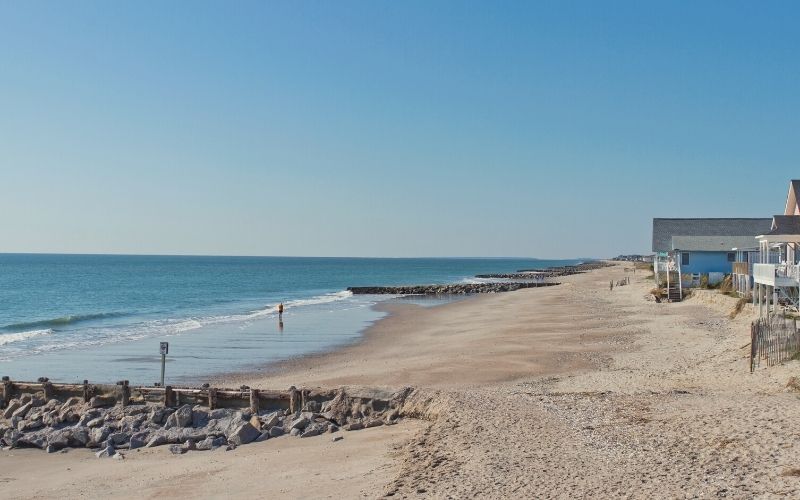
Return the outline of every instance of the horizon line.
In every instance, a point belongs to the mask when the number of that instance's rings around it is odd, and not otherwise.
[[[163,257],[222,257],[245,258],[315,258],[348,259],[487,259],[510,260],[514,259],[535,260],[580,260],[591,259],[598,260],[605,259],[605,257],[572,257],[552,258],[517,256],[336,256],[314,255],[261,255],[239,254],[234,255],[226,254],[207,254],[175,253],[122,253],[68,252],[8,252],[0,251],[0,255],[58,255],[81,256],[122,256]]]

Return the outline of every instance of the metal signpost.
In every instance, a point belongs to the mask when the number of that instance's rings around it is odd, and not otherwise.
[[[161,377],[160,386],[164,388],[165,370],[165,364],[166,356],[168,353],[169,346],[168,342],[160,342],[161,366]]]

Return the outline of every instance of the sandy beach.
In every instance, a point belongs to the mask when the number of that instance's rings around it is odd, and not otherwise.
[[[790,376],[800,373],[798,361],[749,373],[747,360],[751,306],[731,320],[735,299],[704,291],[681,303],[658,304],[646,298],[652,283],[644,270],[634,274],[619,265],[561,279],[562,286],[487,295],[432,308],[406,304],[389,306],[391,315],[370,328],[359,343],[334,352],[294,360],[226,380],[229,385],[242,383],[263,388],[350,386],[418,389],[405,408],[407,417],[398,425],[345,433],[343,440],[333,443],[329,437],[272,439],[233,450],[174,455],[160,448],[129,452],[123,461],[99,461],[86,449],[51,455],[33,449],[0,452],[0,485],[4,498],[87,497],[241,497],[247,495],[296,498],[413,497],[493,498],[606,497],[773,497],[800,495],[799,398],[785,386]],[[630,276],[632,284],[609,291],[608,282]]]

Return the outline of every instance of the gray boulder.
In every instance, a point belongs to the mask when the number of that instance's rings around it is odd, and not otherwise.
[[[28,421],[22,420],[18,422],[17,429],[21,432],[26,432],[42,428],[44,424],[41,419],[36,419],[38,420]]]
[[[167,430],[174,427],[186,427],[191,425],[193,412],[191,405],[183,405],[167,418],[164,426]]]
[[[213,419],[218,420],[232,417],[232,411],[228,409],[214,409],[216,410],[211,410],[208,414],[209,419]]]
[[[246,422],[238,427],[231,433],[228,436],[228,442],[238,446],[249,443],[259,437],[260,432],[248,422]]]
[[[192,421],[191,423],[192,427],[199,428],[206,427],[208,424],[210,419],[209,412],[206,411],[198,407],[192,408]]]
[[[139,432],[131,435],[129,443],[129,449],[133,450],[139,448],[146,446],[148,443],[148,432]]]
[[[177,444],[173,444],[168,447],[168,450],[173,454],[185,454],[188,450],[183,445]]]
[[[94,454],[98,458],[109,458],[113,457],[116,453],[116,451],[113,446],[109,445]]]
[[[147,448],[164,445],[168,443],[166,436],[160,433],[153,436],[148,442],[146,446]]]
[[[198,450],[205,451],[210,450],[214,448],[214,443],[215,439],[219,439],[217,438],[207,437],[207,438],[201,441],[196,444],[196,449]]]
[[[112,428],[106,425],[95,428],[91,430],[90,435],[90,440],[89,445],[99,445],[107,440],[108,436],[113,432]]]
[[[113,397],[108,397],[96,396],[91,398],[89,405],[92,408],[98,408],[114,406],[116,403],[116,399]]]
[[[302,438],[310,437],[319,435],[323,432],[322,431],[318,425],[312,425],[308,427],[307,427],[300,436]]]
[[[127,443],[130,441],[131,435],[129,432],[115,432],[108,435],[107,440],[108,444],[118,447]]]
[[[133,416],[126,416],[122,418],[119,422],[119,426],[120,430],[129,432],[133,432],[137,431],[142,424],[146,418],[144,415],[137,415]]]
[[[281,417],[280,412],[274,412],[262,418],[262,429],[269,429],[273,427],[281,424]]]
[[[58,424],[62,421],[57,410],[51,410],[43,415],[42,420],[45,425],[50,426],[54,426]]]
[[[292,436],[299,436],[303,433],[302,432],[301,430],[297,428],[292,428],[289,434]]]
[[[11,400],[6,408],[3,413],[3,417],[9,420],[15,411],[23,405],[17,400]]]
[[[49,433],[47,440],[48,452],[58,451],[69,446],[72,438],[72,429],[64,428]],[[52,448],[52,451],[49,449]]]
[[[364,427],[367,428],[375,427],[384,425],[384,421],[379,419],[372,419],[365,424]]]
[[[78,424],[83,426],[87,426],[88,422],[89,422],[97,418],[100,414],[100,412],[96,410],[90,410],[83,413],[79,418],[77,422]]]
[[[169,408],[158,407],[153,409],[150,413],[148,417],[148,422],[159,425],[163,424],[166,418],[176,410]]]
[[[309,423],[309,419],[304,416],[295,419],[291,422],[290,427],[292,429],[296,429],[303,430]]]
[[[103,425],[105,421],[104,417],[100,416],[102,417],[97,417],[85,423],[86,427],[91,428],[95,428]]]
[[[69,445],[75,447],[86,447],[90,440],[90,434],[89,430],[85,427],[80,426],[76,426],[71,429],[70,440]]]
[[[282,427],[278,426],[274,426],[270,428],[268,432],[269,432],[270,437],[278,437],[284,434],[284,430]]]
[[[11,418],[17,417],[24,418],[28,412],[33,406],[32,402],[28,402],[20,406],[11,414]]]
[[[359,422],[352,422],[343,426],[342,428],[347,431],[352,431],[359,430],[364,428],[363,424]]]
[[[18,440],[22,437],[22,433],[15,429],[8,429],[1,440],[5,445],[13,448],[17,446]]]
[[[45,449],[47,445],[48,433],[44,429],[43,431],[39,431],[27,433],[21,435],[17,442],[17,446],[26,446],[33,447],[41,449]]]

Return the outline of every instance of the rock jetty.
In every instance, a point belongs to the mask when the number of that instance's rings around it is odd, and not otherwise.
[[[470,283],[427,285],[398,286],[350,287],[346,289],[354,294],[385,294],[408,295],[454,295],[507,292],[527,288],[534,288],[558,285],[560,283],[546,282],[504,282],[500,283]]]
[[[612,266],[604,262],[590,262],[571,266],[562,266],[549,268],[522,270],[512,273],[504,273],[482,274],[476,275],[477,278],[487,278],[517,280],[540,280],[546,278],[552,278],[579,274],[596,269]]]
[[[63,401],[55,399],[45,400],[44,393],[26,394],[9,401],[0,415],[0,442],[6,449],[29,447],[55,452],[71,448],[94,448],[99,458],[125,458],[119,451],[166,445],[171,453],[180,454],[195,450],[232,449],[241,445],[287,435],[305,438],[342,430],[349,431],[396,423],[401,416],[401,406],[412,390],[407,388],[386,399],[374,399],[348,395],[343,389],[319,393],[315,399],[306,401],[302,409],[292,413],[286,409],[268,409],[254,413],[250,409],[223,408],[211,410],[203,406],[186,404],[175,408],[153,403],[110,406],[107,398],[93,398],[87,402],[75,396]]]

